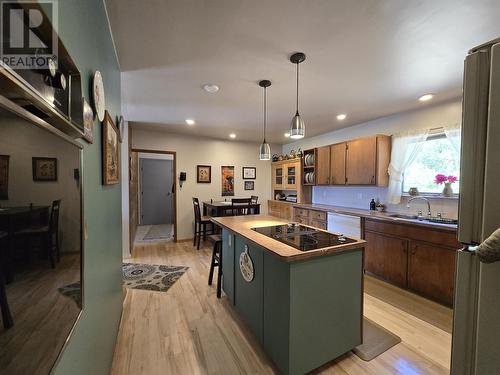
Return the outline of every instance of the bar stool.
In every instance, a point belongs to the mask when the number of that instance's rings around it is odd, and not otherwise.
[[[194,237],[193,246],[195,246],[197,240],[197,248],[199,251],[200,245],[201,237],[203,234],[203,239],[205,242],[207,234],[213,234],[214,232],[214,224],[210,220],[208,216],[202,216],[201,213],[200,206],[198,198],[192,197],[193,203],[195,220],[194,227]],[[207,233],[207,225],[209,225],[213,228]]]
[[[218,267],[217,282],[217,298],[221,298],[221,290],[222,284],[221,286],[222,270],[222,239],[221,235],[210,235],[209,238],[213,243],[213,247],[211,263],[208,281],[208,285],[212,285],[214,269],[216,267]]]
[[[7,232],[0,232],[0,306],[4,328],[7,329],[11,328],[14,325],[13,320],[8,303],[5,287],[5,272],[4,268],[5,258],[3,243],[7,236]]]

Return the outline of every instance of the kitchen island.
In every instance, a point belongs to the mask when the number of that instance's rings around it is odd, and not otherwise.
[[[265,215],[248,215],[244,216],[211,218],[213,222],[222,227],[223,290],[236,311],[246,323],[260,344],[283,374],[304,374],[340,356],[362,343],[363,289],[363,253],[365,241],[339,238],[320,230],[305,226],[295,226],[274,217]],[[299,236],[288,233],[296,230],[301,232]],[[310,240],[315,241],[318,248],[311,247]],[[337,240],[346,241],[338,245]],[[304,247],[304,240],[309,244]]]

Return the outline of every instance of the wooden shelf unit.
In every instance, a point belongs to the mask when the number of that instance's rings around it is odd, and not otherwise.
[[[302,159],[303,176],[302,181],[302,185],[307,186],[312,186],[316,185],[316,166],[317,154],[317,150],[318,149],[314,148],[313,149],[309,149],[304,151]],[[306,165],[306,155],[313,155],[314,159],[314,160],[312,165]],[[306,174],[310,172],[314,173],[312,182],[305,182]]]
[[[307,186],[303,186],[303,158],[290,159],[274,162],[272,164],[272,198],[268,203],[268,214],[274,216],[287,220],[293,220],[293,214],[292,205],[296,203],[310,203],[312,196],[312,185]],[[275,199],[277,193],[288,195],[295,194],[297,197],[297,202],[293,202]]]

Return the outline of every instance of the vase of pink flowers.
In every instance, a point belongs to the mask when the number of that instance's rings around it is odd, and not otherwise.
[[[444,189],[443,187],[442,195],[446,197],[452,197],[453,195],[453,191],[452,184],[458,181],[458,177],[451,175],[447,176],[443,174],[437,174],[435,177],[435,183],[439,185],[444,184]]]

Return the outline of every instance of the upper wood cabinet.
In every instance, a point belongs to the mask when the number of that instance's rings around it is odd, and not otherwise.
[[[325,146],[317,149],[316,164],[316,185],[326,185],[330,184],[330,146]]]
[[[381,135],[371,137],[358,139],[347,142],[346,169],[346,184],[351,185],[370,185],[387,186],[389,177],[387,170],[389,165],[390,157],[390,147],[391,149],[390,137]]]
[[[316,185],[368,185],[387,186],[389,179],[387,170],[390,162],[391,144],[391,140],[390,136],[380,135],[358,139],[345,142],[317,148],[316,173]]]
[[[285,185],[285,165],[283,164],[273,164],[272,167],[272,179],[273,179],[272,183],[273,189],[283,189]]]
[[[344,185],[346,182],[346,154],[347,144],[345,143],[333,144],[335,145],[330,146],[330,178],[329,183],[333,185]]]

